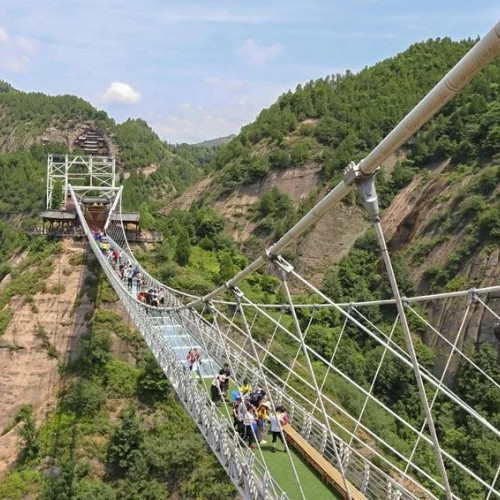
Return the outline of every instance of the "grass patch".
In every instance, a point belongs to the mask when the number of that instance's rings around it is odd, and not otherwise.
[[[6,306],[1,312],[0,310],[0,336],[2,336],[5,332],[9,325],[14,313],[13,312],[10,308],[11,307]]]
[[[83,265],[85,262],[85,254],[83,253],[79,253],[75,252],[70,256],[68,261],[71,266],[76,266]]]
[[[0,498],[4,499],[17,500],[28,498],[38,498],[38,494],[40,490],[42,477],[39,471],[28,469],[16,470],[10,473],[0,484]]]
[[[48,336],[46,332],[42,326],[39,324],[35,330],[35,336],[41,340],[41,344],[43,348],[47,350],[47,354],[48,354],[50,358],[58,358],[58,353],[55,347],[51,343],[48,338]]]

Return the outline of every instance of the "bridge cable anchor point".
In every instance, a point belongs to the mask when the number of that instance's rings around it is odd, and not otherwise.
[[[239,304],[244,295],[244,293],[242,290],[235,286],[231,286],[230,289],[232,292],[235,298],[235,301]]]
[[[263,257],[266,261],[273,261],[278,257],[270,251],[270,248],[269,248],[265,250]]]

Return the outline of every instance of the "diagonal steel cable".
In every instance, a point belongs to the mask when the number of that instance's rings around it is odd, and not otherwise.
[[[452,349],[452,351],[464,359],[479,372],[485,377],[500,390],[500,384],[496,381],[488,374],[468,356],[460,349],[457,346],[456,342],[452,343],[421,315],[415,309],[408,305],[408,308],[421,322],[435,333]],[[484,305],[484,303],[477,297],[473,299]]]
[[[372,379],[369,391],[369,394],[372,394],[379,374],[384,362],[388,349],[388,347],[385,347],[381,356],[375,373]],[[355,435],[358,429],[369,401],[368,395],[365,399],[354,429],[352,434]],[[389,337],[391,340],[394,333],[399,320],[397,315],[392,327]],[[405,472],[407,472],[409,464],[413,458],[411,456],[408,463],[406,467]],[[352,436],[349,442],[349,446],[353,445],[352,444],[353,437]],[[421,432],[423,431],[421,428]]]
[[[430,409],[431,411],[436,401],[439,394],[439,390],[443,383],[451,361],[457,345],[462,333],[468,315],[471,307],[471,302],[470,299],[466,309],[459,328],[455,337],[455,340],[450,351],[445,364],[443,371],[439,380],[439,384],[434,393],[432,400],[430,404]],[[412,460],[417,450],[418,445],[420,441],[420,437],[417,437],[410,456],[410,460]],[[422,433],[428,421],[425,418],[421,427],[421,431]]]
[[[318,385],[316,375],[313,368],[307,347],[305,343],[305,337],[300,326],[293,304],[293,300],[288,287],[287,276],[289,270],[277,260],[276,264],[281,270],[281,278],[286,297],[288,302],[294,323],[296,333],[300,340],[300,345],[306,360],[309,372],[319,403],[327,429],[334,447],[334,451],[337,461],[337,466],[342,476],[344,486],[344,490],[349,500],[351,500],[351,493],[344,466],[339,453],[335,438],[332,431],[324,403],[322,394]],[[290,371],[294,370],[292,365],[292,367]]]

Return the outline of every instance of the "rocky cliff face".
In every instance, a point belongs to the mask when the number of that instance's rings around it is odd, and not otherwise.
[[[15,460],[17,453],[17,436],[15,427],[5,433],[22,405],[32,405],[40,421],[47,412],[54,407],[61,378],[59,366],[72,359],[79,353],[81,337],[85,331],[88,318],[86,314],[92,311],[93,305],[86,296],[78,297],[83,282],[86,276],[86,268],[81,264],[74,264],[80,261],[84,251],[82,247],[76,246],[68,240],[59,257],[55,259],[53,272],[45,284],[45,292],[34,295],[32,303],[25,301],[25,297],[14,297],[9,306],[15,311],[6,331],[0,339],[0,442],[0,477]]]
[[[214,205],[227,219],[227,229],[237,242],[242,244],[251,237],[257,223],[252,219],[251,208],[261,199],[262,195],[274,187],[287,194],[297,205],[319,190],[319,198],[326,194],[326,190],[321,187],[321,165],[314,163],[298,168],[293,168],[282,171],[274,172],[259,182],[241,187],[230,194],[216,200]],[[321,221],[289,249],[298,255],[298,269],[310,277],[312,282],[318,286],[321,282],[324,270],[340,260],[347,253],[354,242],[366,229],[369,224],[358,207],[341,204],[325,216]],[[187,209],[197,198],[204,196],[211,188],[212,178],[206,178],[191,187],[169,205],[167,212],[176,208]],[[264,244],[271,244],[272,240],[265,240]]]
[[[453,214],[457,209],[454,202],[455,196],[461,189],[467,191],[467,187],[473,180],[473,176],[465,176],[457,182],[450,182],[450,174],[454,168],[448,160],[430,168],[427,174],[419,175],[405,188],[396,197],[383,215],[382,223],[391,249],[410,252],[419,244],[429,243],[432,247],[424,258],[412,263],[410,270],[418,295],[430,293],[425,271],[432,267],[439,269],[446,265],[450,257],[460,246],[467,236],[468,226],[464,223],[443,235],[440,227],[429,228],[429,222],[441,218],[442,214]],[[487,304],[487,308],[475,299],[472,289],[471,294],[467,297],[431,301],[424,303],[430,324],[453,343],[463,323],[462,330],[457,344],[460,350],[467,341],[477,346],[487,343],[496,344],[493,328],[499,320],[488,308],[500,315],[500,292],[494,292],[481,297]],[[464,284],[460,289],[466,289],[468,285],[477,289],[497,285],[500,274],[500,249],[475,250],[464,258],[457,275]],[[438,353],[448,355],[450,347],[429,329],[423,339]],[[455,373],[459,359],[455,356],[449,370],[450,374]],[[438,360],[435,370],[439,375],[444,364]],[[432,290],[433,293],[451,291],[444,288],[440,290]],[[470,309],[466,315],[466,308],[470,303]]]

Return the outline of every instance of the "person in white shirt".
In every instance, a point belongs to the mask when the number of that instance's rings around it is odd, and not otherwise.
[[[272,452],[274,453],[276,450],[276,442],[279,437],[284,447],[283,451],[286,452],[287,450],[284,441],[282,431],[282,426],[287,424],[287,417],[285,412],[282,407],[277,407],[275,413],[271,414],[269,418],[270,422],[270,428],[272,436]]]
[[[243,419],[243,440],[248,439],[248,444],[251,450],[255,449],[254,448],[254,432],[253,428],[255,420],[254,412],[254,408],[249,405],[246,409]]]

